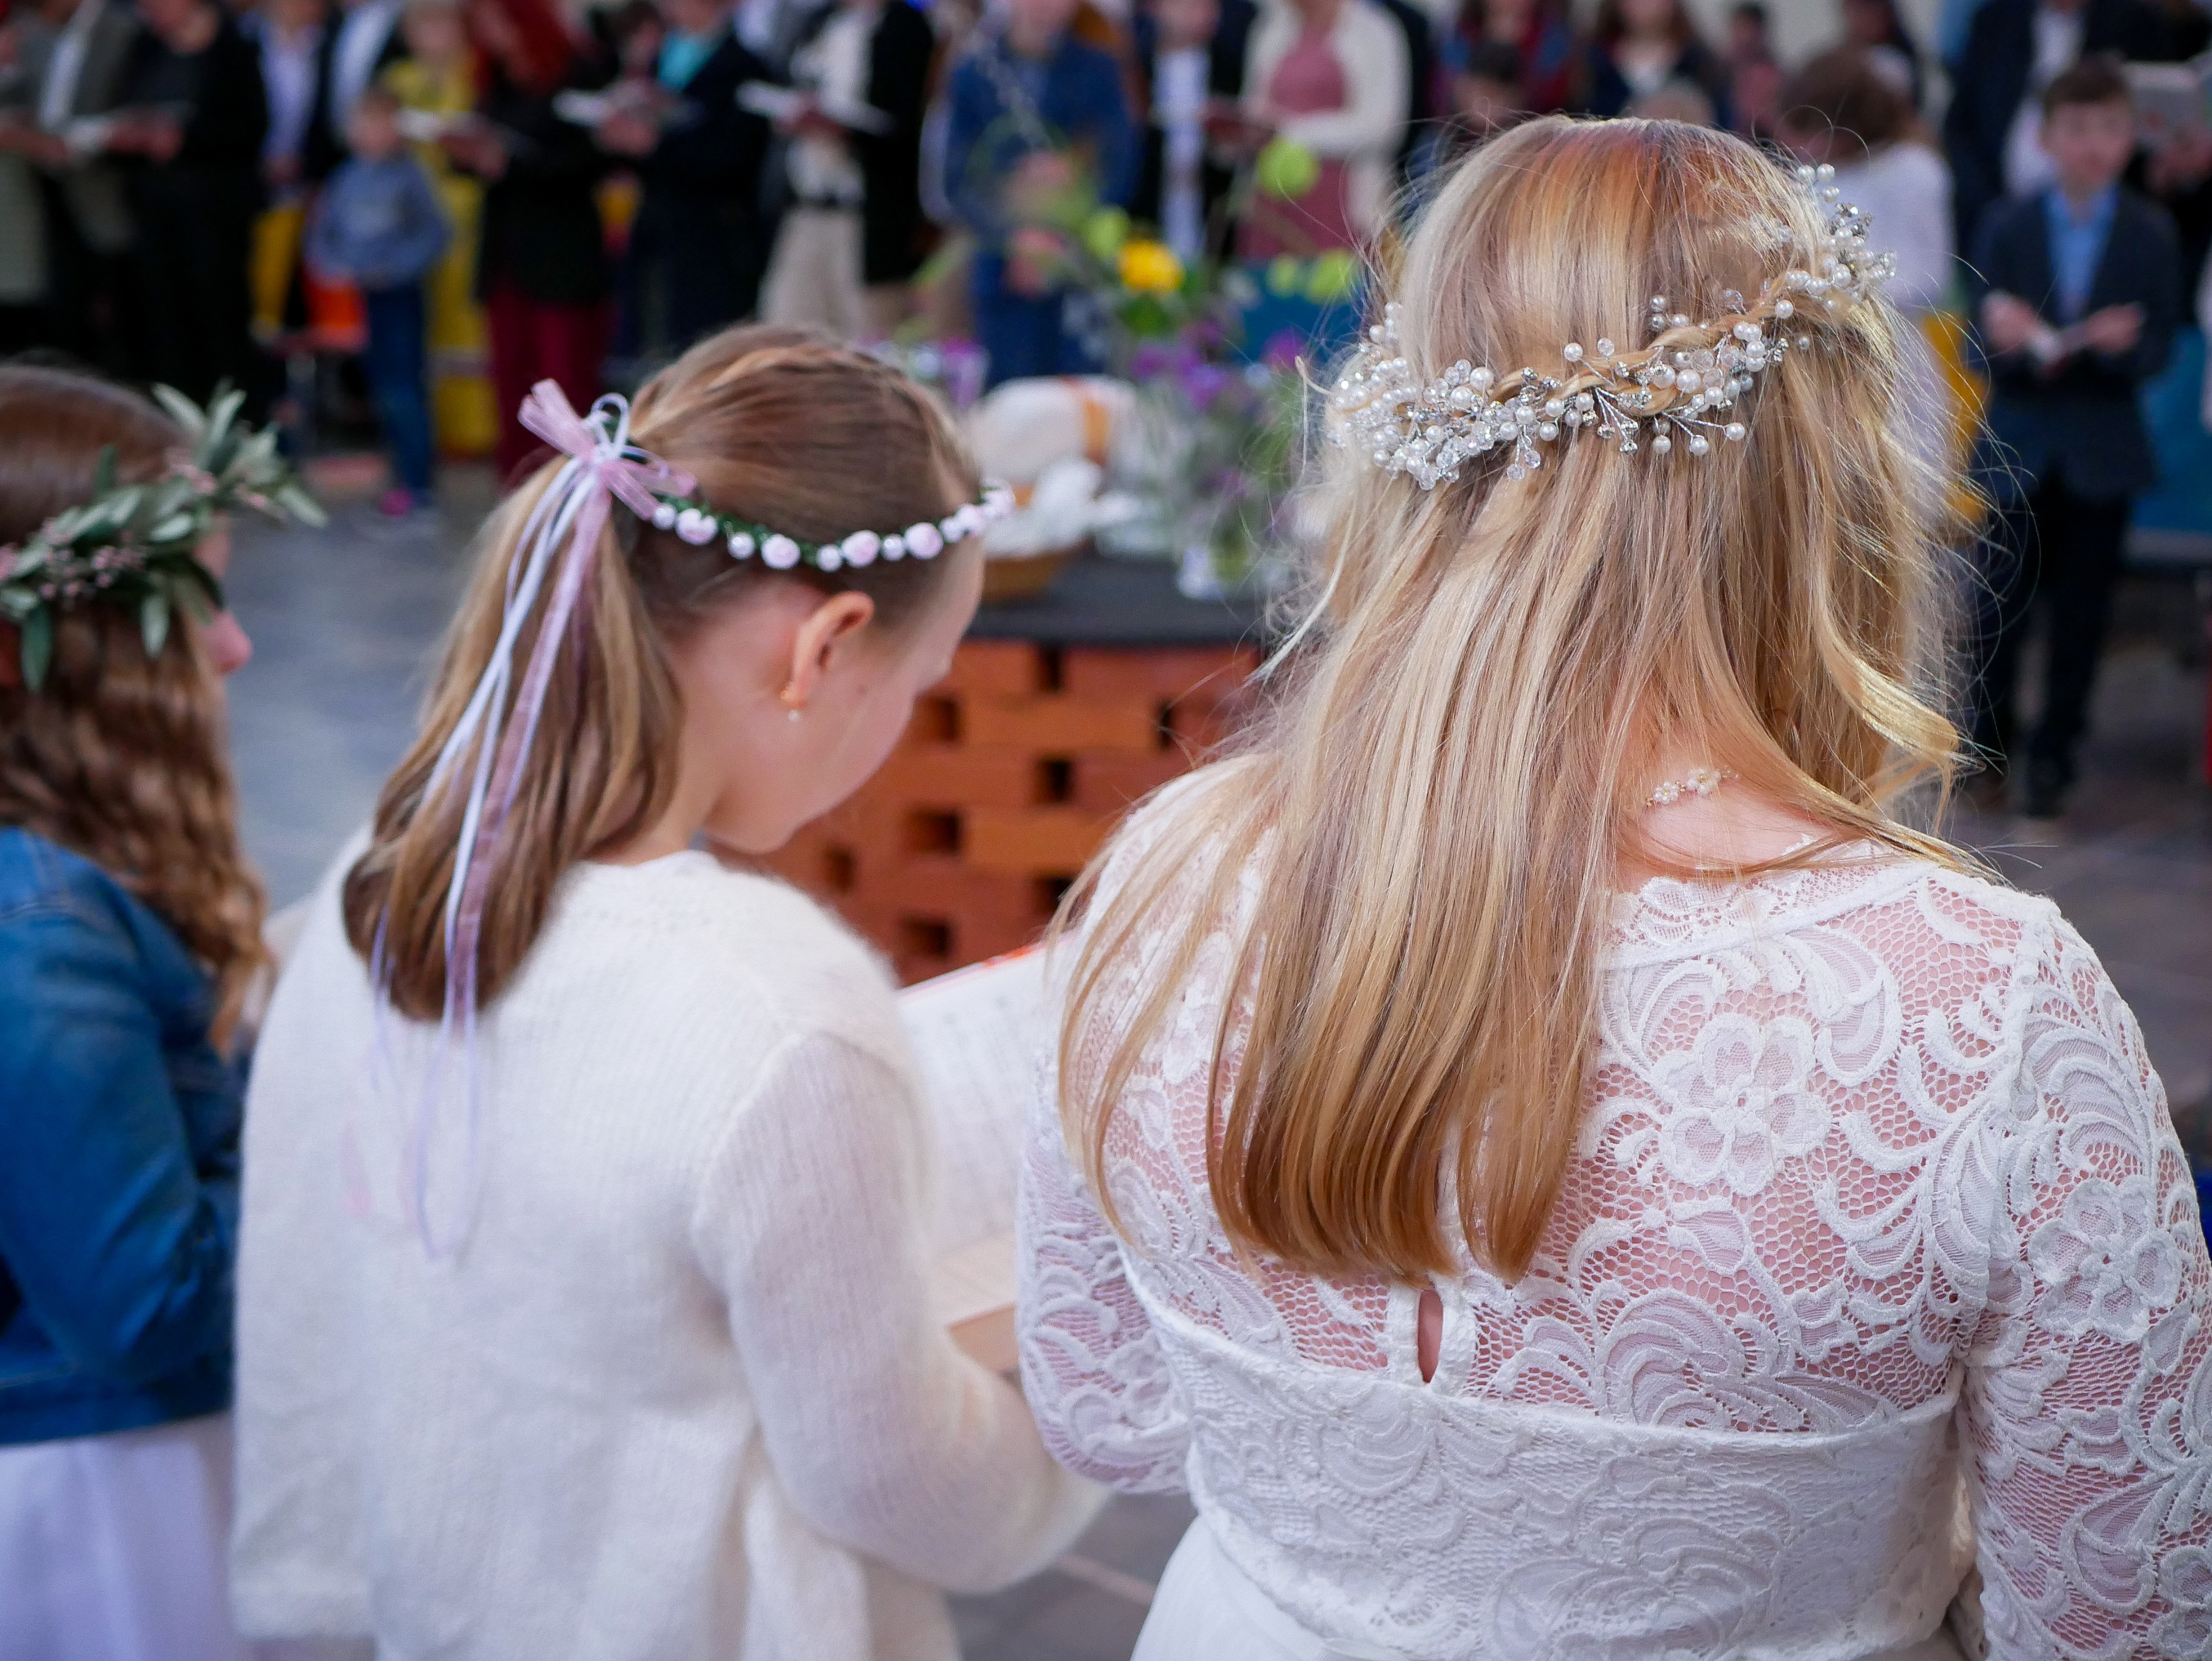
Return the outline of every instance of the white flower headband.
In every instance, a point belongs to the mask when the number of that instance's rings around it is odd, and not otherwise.
[[[732,558],[744,561],[757,553],[768,567],[787,571],[804,563],[824,572],[869,566],[878,557],[896,561],[909,555],[925,561],[1009,514],[1016,506],[1013,490],[1004,485],[987,481],[980,501],[963,505],[939,520],[916,523],[902,531],[883,533],[863,530],[829,543],[811,543],[775,531],[763,524],[731,516],[692,495],[662,495],[651,517],[653,524],[697,547],[722,540]]]
[[[1365,451],[1377,468],[1412,477],[1425,491],[1457,479],[1463,464],[1493,449],[1510,447],[1505,478],[1517,483],[1541,464],[1539,445],[1586,428],[1617,443],[1620,453],[1634,452],[1648,420],[1650,450],[1666,455],[1679,435],[1692,457],[1710,452],[1712,435],[1739,443],[1747,433],[1742,421],[1725,415],[1758,373],[1814,343],[1790,326],[1802,308],[1836,312],[1868,300],[1895,269],[1893,256],[1868,250],[1868,217],[1840,200],[1832,166],[1796,170],[1826,221],[1826,247],[1814,271],[1793,270],[1763,287],[1754,305],[1733,289],[1720,295],[1723,315],[1696,324],[1659,294],[1650,301],[1650,345],[1620,353],[1610,339],[1597,340],[1594,357],[1576,342],[1560,349],[1566,369],[1556,379],[1525,367],[1502,374],[1463,359],[1425,385],[1400,350],[1395,302],[1346,367],[1331,394],[1331,433],[1336,442]]]

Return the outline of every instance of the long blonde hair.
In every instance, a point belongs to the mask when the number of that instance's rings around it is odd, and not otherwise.
[[[163,918],[215,978],[216,1003],[210,1034],[219,1046],[229,1040],[255,973],[263,964],[264,890],[240,846],[237,798],[228,755],[224,697],[195,621],[171,630],[158,654],[148,655],[136,612],[95,603],[64,610],[56,621],[52,661],[39,691],[0,685],[0,824],[20,826],[91,861]],[[112,449],[122,481],[155,480],[191,448],[183,433],[147,400],[121,387],[64,370],[0,366],[0,545],[27,536],[58,512],[93,500],[102,449]],[[12,629],[0,650],[16,651]]]
[[[1502,450],[1430,493],[1346,455],[1326,480],[1328,599],[1321,637],[1254,749],[1174,814],[1086,927],[1062,1039],[1063,1118],[1101,1197],[1114,1112],[1146,1048],[1170,1019],[1206,936],[1231,926],[1237,947],[1208,1095],[1211,1193],[1230,1238],[1304,1270],[1417,1279],[1458,1263],[1457,1243],[1509,1278],[1531,1263],[1571,1161],[1595,1040],[1599,973],[1614,884],[1626,858],[1679,870],[1638,829],[1662,747],[1710,758],[1826,832],[1786,864],[1860,841],[1956,864],[1954,851],[1893,820],[1885,805],[1918,780],[1949,781],[1956,736],[1935,703],[1939,490],[1897,425],[1897,318],[1883,305],[1807,320],[1814,345],[1764,377],[1746,403],[1748,438],[1705,457],[1623,455],[1590,434],[1555,447],[1525,483],[1505,482]],[[1404,352],[1426,376],[1461,358],[1500,366],[1556,363],[1565,341],[1638,340],[1651,294],[1705,308],[1815,260],[1820,215],[1778,167],[1734,137],[1676,123],[1544,119],[1479,150],[1443,187],[1407,246],[1397,288]],[[1237,923],[1237,885],[1257,860],[1257,907]],[[1070,894],[1071,917],[1091,896],[1110,848]],[[1147,969],[1133,1000],[1116,970],[1142,954]]]
[[[476,967],[477,997],[489,1005],[519,970],[547,919],[559,879],[575,864],[641,834],[665,809],[674,791],[682,708],[667,650],[702,621],[763,583],[786,580],[870,593],[878,627],[895,631],[918,612],[951,561],[884,562],[829,575],[804,566],[785,575],[732,559],[718,540],[698,547],[618,511],[561,655],[491,873]],[[940,518],[976,488],[975,468],[944,409],[894,370],[811,331],[753,325],[709,336],[649,382],[636,398],[631,433],[638,444],[698,480],[697,494],[726,511],[813,541]],[[428,793],[438,758],[477,685],[498,637],[522,530],[557,469],[550,462],[502,505],[488,525],[473,580],[449,631],[419,736],[380,796],[372,842],[346,877],[343,903],[349,941],[365,959],[380,951],[393,1007],[419,1019],[436,1019],[446,997],[445,902],[461,829],[463,792]],[[548,602],[542,597],[517,648],[526,658]]]

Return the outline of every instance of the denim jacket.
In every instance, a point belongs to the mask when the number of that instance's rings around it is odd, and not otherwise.
[[[91,863],[21,828],[0,828],[0,1445],[41,1441],[154,1425],[220,1410],[228,1403],[243,1079],[209,1043],[212,980],[167,924]]]

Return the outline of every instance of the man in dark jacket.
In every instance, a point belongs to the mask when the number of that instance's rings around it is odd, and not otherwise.
[[[886,335],[904,319],[910,306],[909,282],[927,255],[929,229],[921,203],[921,136],[936,37],[926,16],[907,0],[837,0],[810,18],[792,55],[792,82],[804,100],[784,122],[788,197],[764,295],[764,315],[775,323],[815,323],[846,336]]]
[[[643,189],[626,257],[632,266],[623,286],[636,314],[623,320],[624,340],[650,357],[673,356],[702,336],[751,313],[758,294],[759,174],[769,134],[766,121],[738,104],[738,88],[763,78],[766,69],[734,34],[726,0],[671,0],[665,9],[671,31],[661,49],[656,79],[668,102],[657,120],[635,112],[613,116],[598,130],[601,146],[631,159]]]
[[[1972,267],[1978,349],[1991,385],[1980,481],[1999,512],[1975,585],[1974,741],[2002,768],[2014,749],[2014,691],[2022,637],[2039,596],[2048,609],[2047,659],[2040,719],[2027,744],[2025,811],[2032,817],[2055,817],[2071,784],[2133,497],[2154,481],[2156,467],[2136,398],[2139,386],[2166,365],[2180,310],[2176,232],[2163,209],[2119,184],[2136,141],[2126,79],[2110,60],[2093,58],[2057,76],[2044,92],[2042,140],[2057,167],[2057,182],[2039,195],[1999,203],[1984,216]]]
[[[1253,0],[1155,0],[1133,20],[1133,33],[1146,122],[1137,182],[1128,206],[1133,219],[1158,227],[1163,238],[1185,262],[1228,254],[1235,229],[1218,211],[1234,181],[1234,170],[1206,144],[1209,106],[1234,107],[1243,94],[1245,49],[1258,10]]]
[[[2007,195],[2028,195],[2048,182],[2047,167],[2035,144],[2039,94],[2053,78],[2082,58],[2110,52],[2131,60],[2160,60],[2170,55],[2167,25],[2149,0],[1989,0],[1975,15],[1966,45],[1951,70],[1953,88],[1943,124],[1945,149],[1953,173],[1956,248],[1968,253],[1989,205]]]

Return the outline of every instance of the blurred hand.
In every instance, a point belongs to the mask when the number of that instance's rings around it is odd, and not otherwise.
[[[297,183],[301,176],[301,165],[298,155],[280,155],[266,159],[264,165],[264,180],[272,189],[282,191]]]
[[[609,115],[596,130],[595,137],[600,148],[611,153],[639,158],[649,154],[658,146],[659,127],[649,119],[631,111],[617,110]]]
[[[1031,226],[1016,230],[1009,240],[1006,267],[1006,286],[1014,293],[1030,297],[1040,296],[1053,289],[1066,257],[1065,243],[1055,233]]]
[[[821,112],[819,108],[811,101],[784,125],[784,130],[794,136],[840,143],[843,142],[848,136],[846,129]]]
[[[183,139],[182,126],[174,119],[165,115],[149,118],[145,124],[142,147],[143,154],[156,163],[165,163],[173,160],[181,149]]]
[[[2131,304],[2106,307],[2085,318],[2079,326],[2080,337],[2088,347],[2101,353],[2116,355],[2132,351],[2140,340],[2144,319],[2141,307]]]
[[[2163,196],[2177,195],[2194,189],[2212,173],[2212,130],[2197,128],[2179,136],[2165,144],[2151,149],[2146,181],[2154,194]]]
[[[454,128],[441,136],[440,144],[459,166],[486,180],[497,181],[506,172],[508,160],[506,149],[495,134],[481,124],[468,124]]]
[[[2017,297],[1997,290],[1986,296],[1983,303],[1981,321],[1984,335],[1991,347],[2002,354],[2025,349],[2045,327],[2034,308]]]
[[[1016,167],[1010,180],[1011,188],[1019,194],[1052,194],[1068,189],[1075,180],[1075,168],[1072,158],[1063,151],[1036,151],[1026,155]]]
[[[50,167],[64,167],[70,159],[67,144],[63,139],[22,121],[0,122],[0,151],[21,155],[40,165]]]

